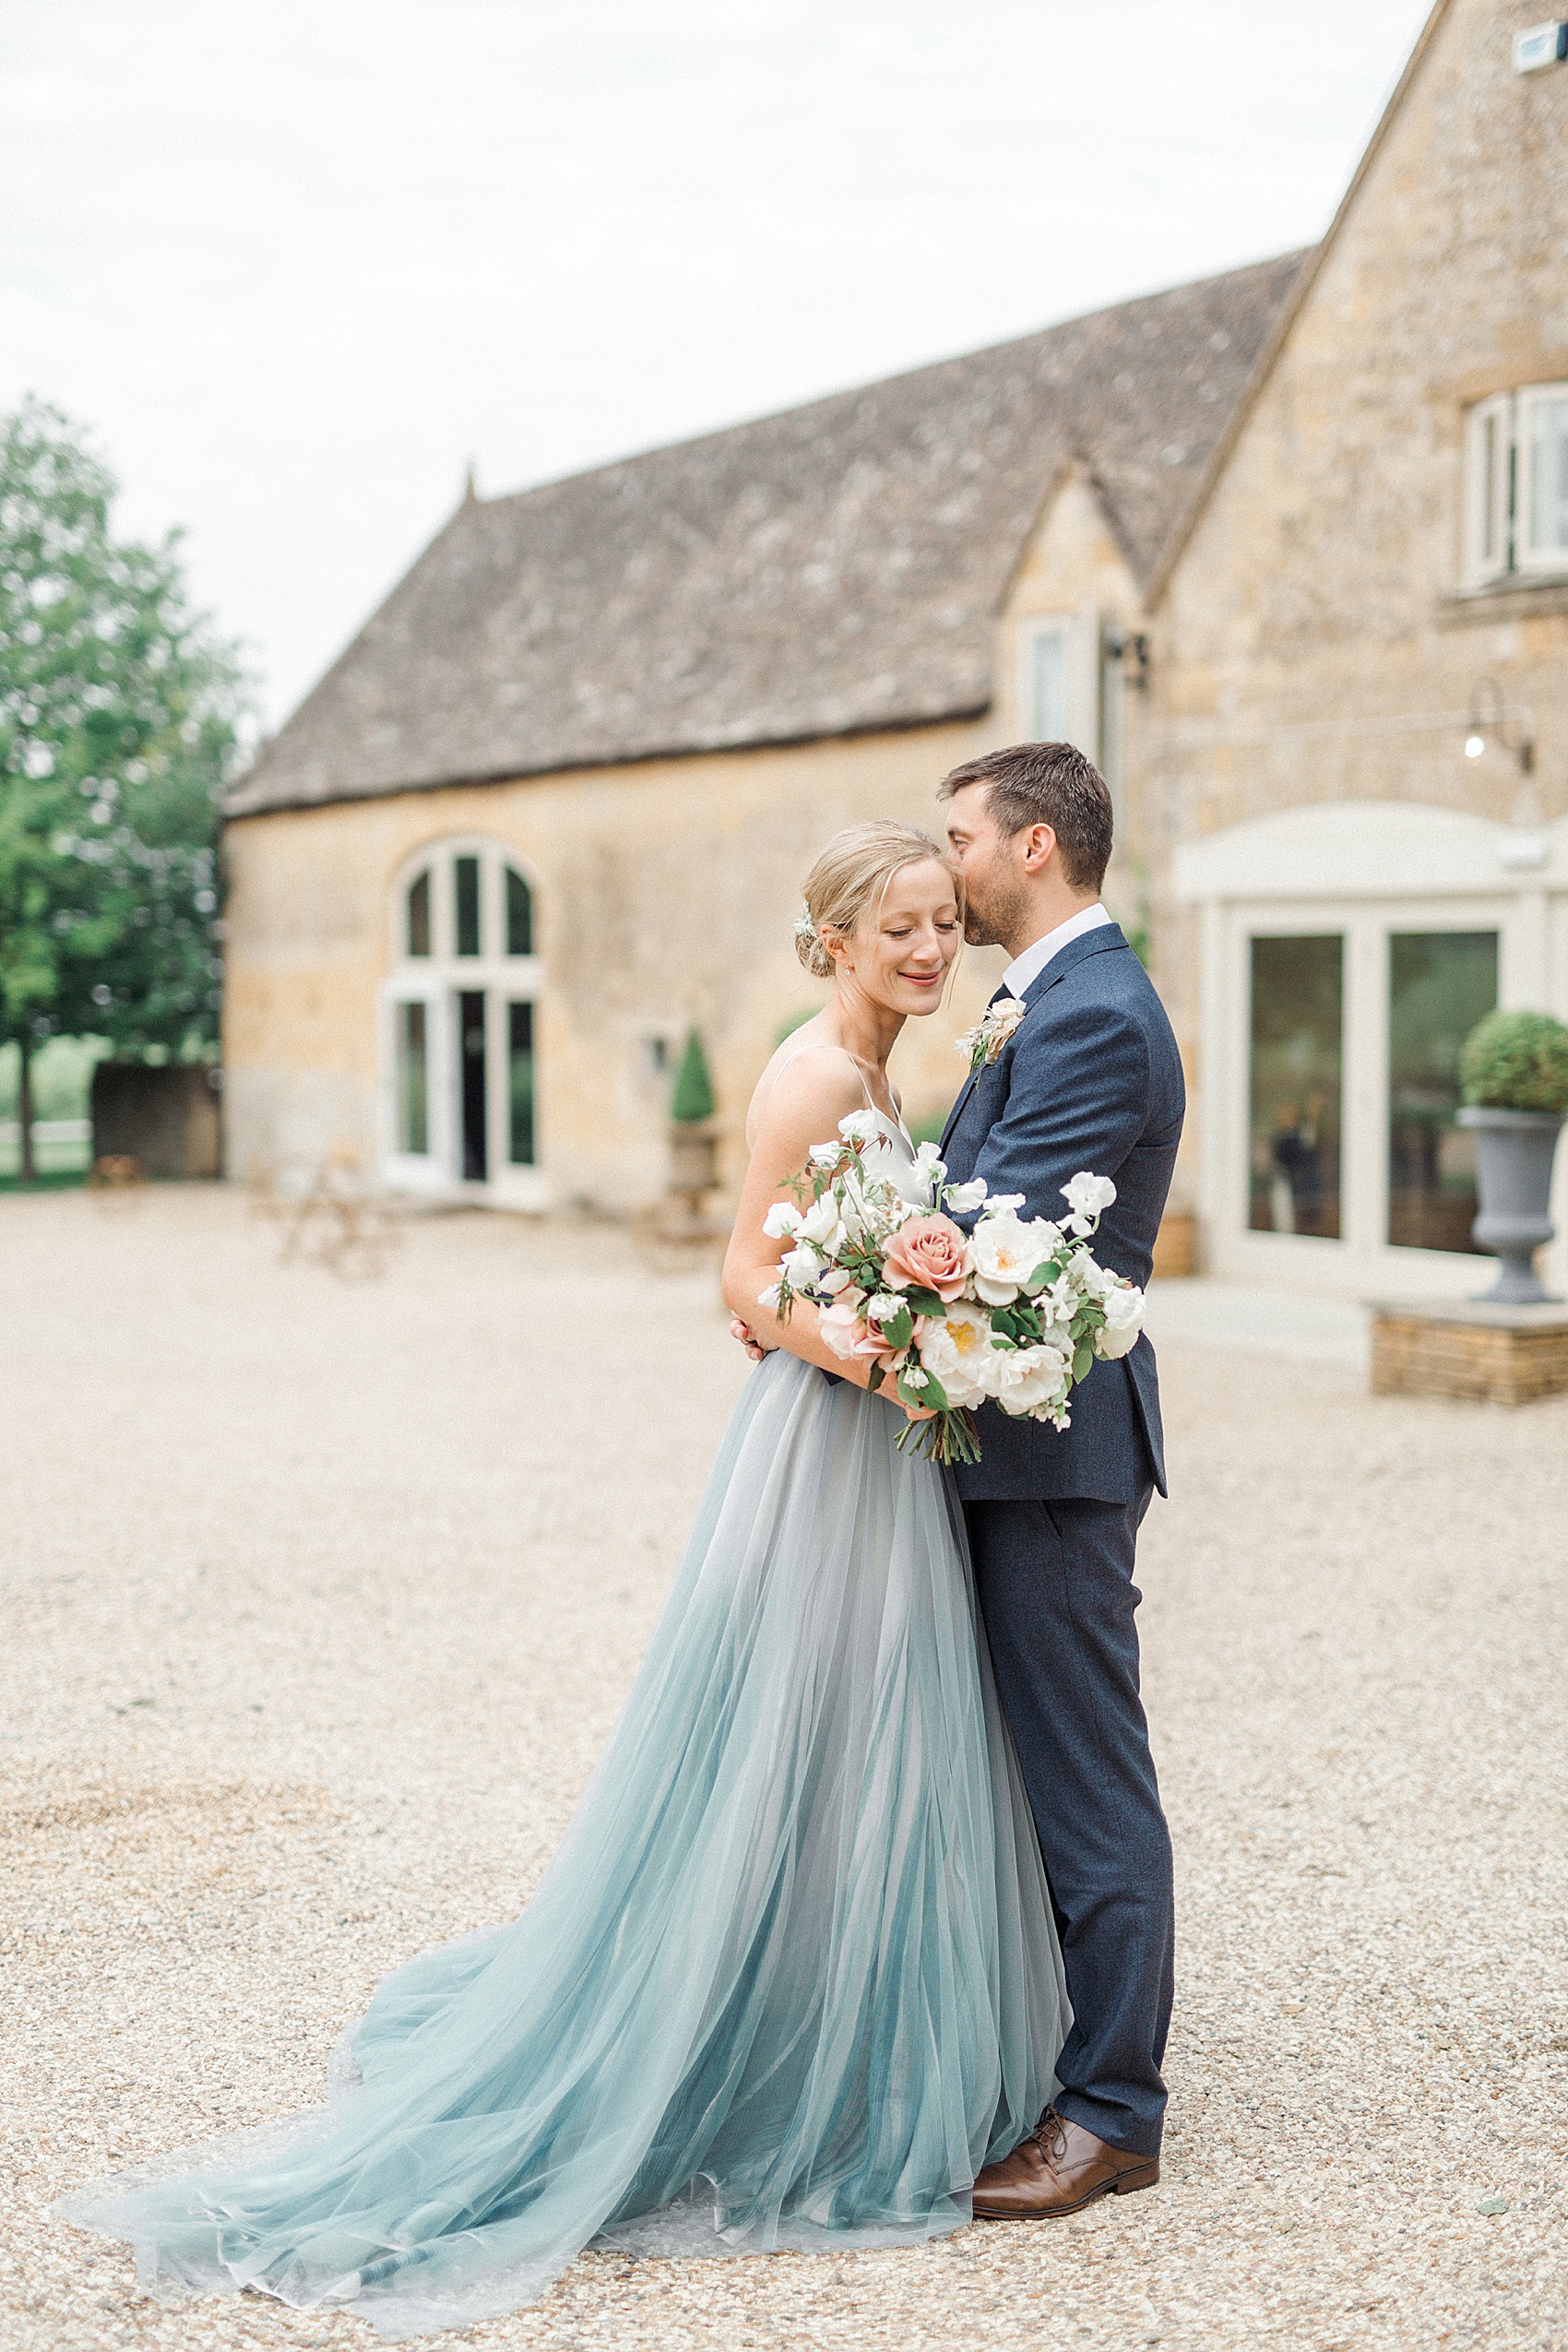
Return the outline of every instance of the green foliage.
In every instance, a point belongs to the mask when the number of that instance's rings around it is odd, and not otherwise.
[[[31,399],[0,423],[0,1034],[30,1053],[53,1035],[101,1035],[120,1052],[199,1052],[216,1038],[220,990],[218,858],[219,794],[234,760],[242,687],[234,660],[189,609],[174,534],[155,549],[113,538],[109,522],[113,481],[60,411]]]
[[[1468,1105],[1541,1112],[1568,1112],[1568,1027],[1548,1015],[1524,1011],[1488,1014],[1470,1032],[1461,1051],[1459,1073],[1464,1101]]]
[[[695,1025],[689,1029],[674,1084],[671,1108],[671,1120],[681,1123],[697,1123],[712,1118],[716,1105],[712,1083],[699,1032]]]

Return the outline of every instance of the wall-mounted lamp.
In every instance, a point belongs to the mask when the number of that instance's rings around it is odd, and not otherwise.
[[[1522,774],[1529,775],[1534,768],[1535,748],[1526,713],[1506,703],[1495,680],[1484,677],[1474,687],[1464,742],[1465,757],[1477,760],[1493,746],[1514,757]]]
[[[1149,645],[1147,636],[1141,633],[1131,635],[1125,633],[1114,623],[1106,627],[1103,642],[1106,659],[1123,665],[1123,683],[1140,689],[1147,687],[1149,666]]]

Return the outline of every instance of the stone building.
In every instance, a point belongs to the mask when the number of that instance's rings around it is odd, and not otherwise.
[[[697,1020],[731,1130],[780,1025],[817,999],[790,950],[799,878],[820,839],[849,817],[888,810],[930,822],[941,773],[982,745],[1026,736],[1068,735],[1099,755],[1120,804],[1110,903],[1148,953],[1186,1054],[1195,1105],[1180,1180],[1217,1271],[1328,1289],[1468,1288],[1469,1170],[1452,1114],[1457,1039],[1491,1002],[1568,1005],[1568,66],[1517,72],[1513,49],[1530,15],[1503,0],[1441,0],[1322,246],[516,497],[466,503],[239,787],[229,832],[228,1138],[234,1169],[348,1143],[402,1185],[525,1206],[635,1203],[659,1185],[671,1046]],[[993,954],[969,956],[950,1012],[900,1043],[901,1083],[916,1115],[939,1112],[959,1075],[951,1039],[994,982]]]
[[[822,1000],[792,950],[802,877],[825,837],[849,819],[892,812],[934,826],[940,777],[983,743],[1019,734],[1113,731],[1137,659],[1118,618],[1135,613],[1296,273],[1288,260],[1161,294],[1010,344],[508,498],[467,501],[259,759],[231,802],[225,1054],[229,1165],[244,1175],[278,1158],[347,1146],[402,1187],[520,1205],[632,1206],[662,1183],[671,1054],[692,1019],[706,1038],[735,1175],[740,1118],[782,1022]],[[899,1077],[914,1115],[940,1113],[963,1073],[952,1040],[995,985],[995,953],[970,957],[951,1006],[900,1044]],[[1115,882],[1132,921],[1142,908],[1140,867],[1130,853]]]

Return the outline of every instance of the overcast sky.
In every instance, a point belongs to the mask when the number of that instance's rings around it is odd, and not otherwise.
[[[0,0],[0,405],[36,389],[89,424],[125,485],[121,526],[149,535],[181,523],[198,597],[248,647],[269,725],[282,718],[442,521],[473,457],[482,494],[515,488],[1312,241],[1322,232],[1426,11],[1412,0]]]

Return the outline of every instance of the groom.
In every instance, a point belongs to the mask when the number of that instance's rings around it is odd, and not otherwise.
[[[1057,2065],[1060,2093],[1028,2140],[974,2183],[976,2217],[1049,2218],[1156,2181],[1166,2094],[1160,2069],[1172,2001],[1172,1863],[1140,1696],[1134,1575],[1136,1533],[1155,1491],[1166,1492],[1156,1360],[1146,1336],[1124,1360],[1098,1361],[1075,1391],[1067,1431],[980,1408],[981,1460],[956,1471],[994,1670],[1035,1818],[1062,1942],[1074,2024]],[[1096,766],[1068,743],[1021,743],[956,767],[940,786],[952,852],[965,877],[967,939],[1003,946],[1012,958],[996,998],[1021,1000],[1023,1014],[990,1015],[940,1146],[952,1182],[984,1177],[991,1193],[1023,1194],[1023,1217],[1062,1218],[1062,1187],[1080,1170],[1113,1179],[1118,1192],[1092,1246],[1103,1264],[1146,1285],[1183,1121],[1184,1091],[1179,1051],[1158,994],[1099,895],[1113,841],[1111,795]]]

